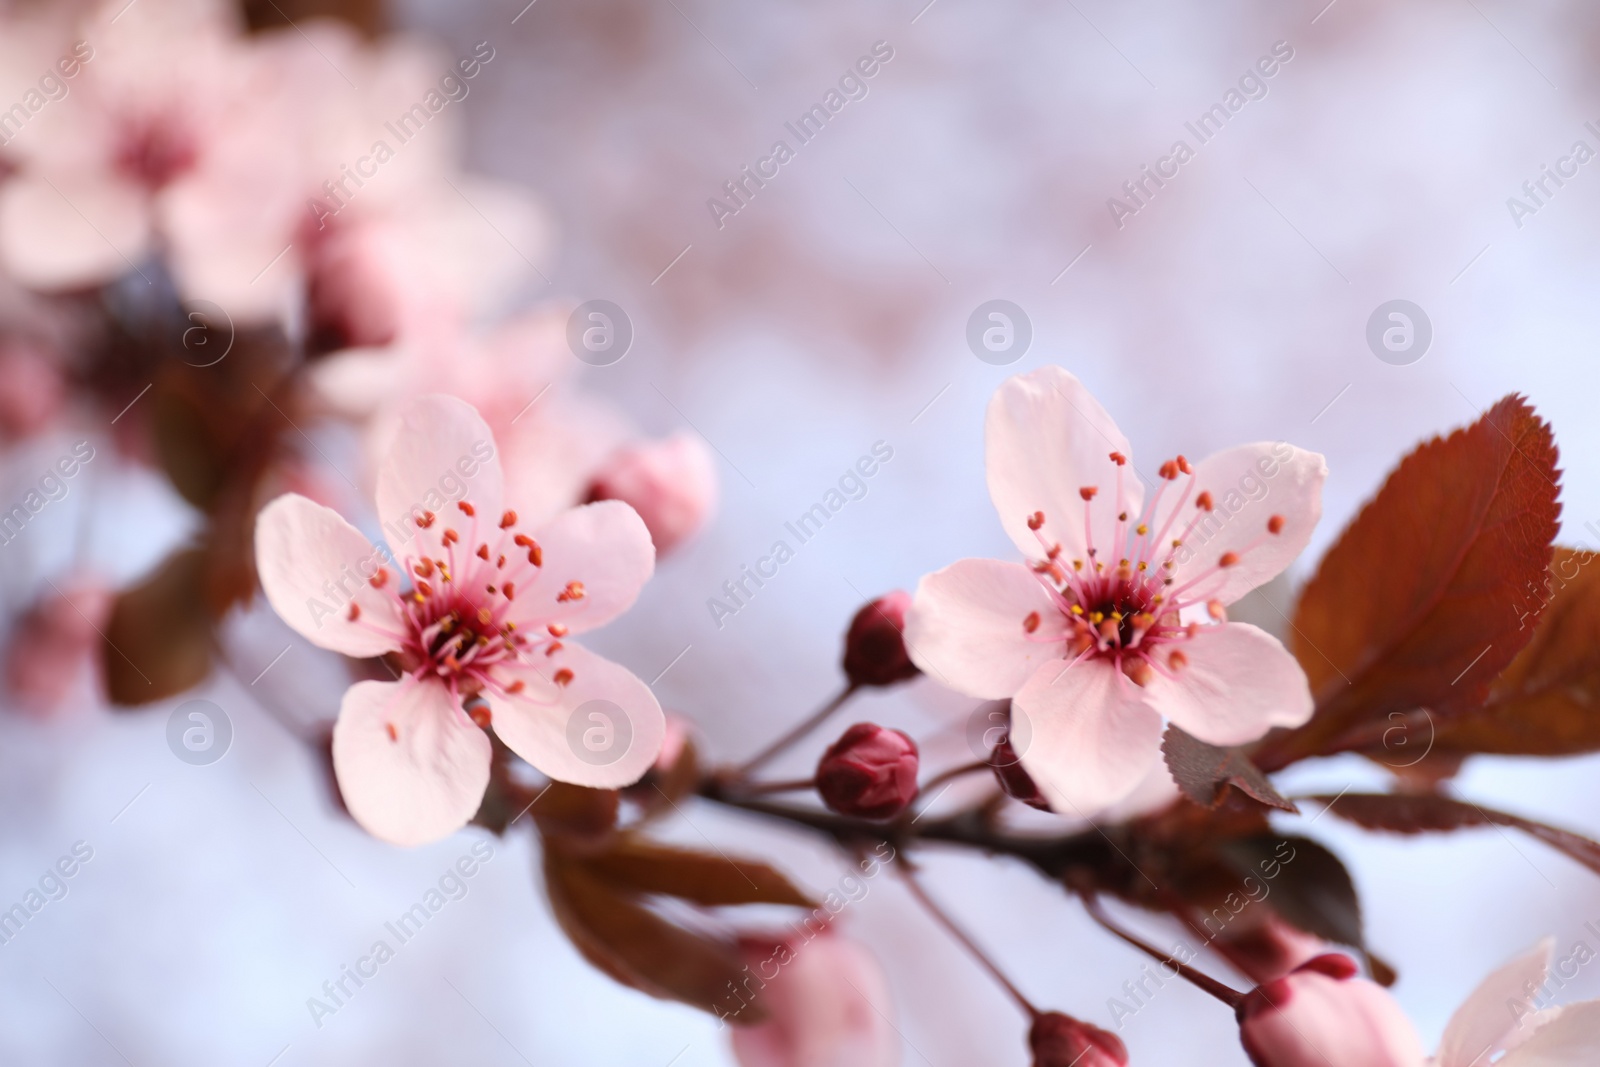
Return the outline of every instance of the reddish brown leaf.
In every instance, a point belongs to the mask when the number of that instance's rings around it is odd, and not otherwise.
[[[1525,615],[1524,625],[1533,628],[1533,638],[1493,685],[1485,707],[1441,726],[1435,744],[1436,751],[1539,755],[1559,755],[1600,750],[1600,565],[1593,565],[1600,555],[1558,547],[1544,584],[1525,590],[1519,611]]]
[[[1233,787],[1262,804],[1290,812],[1298,812],[1294,804],[1281,796],[1267,777],[1240,748],[1214,746],[1200,740],[1170,724],[1161,745],[1168,769],[1186,796],[1207,808],[1220,805],[1229,787]]]
[[[198,548],[180,551],[169,557],[150,578],[118,595],[104,633],[102,660],[109,697],[117,705],[142,705],[182,693],[201,682],[211,670],[213,620],[205,607],[203,574],[206,554]]]
[[[581,840],[598,841],[607,837],[616,823],[620,802],[620,793],[614,790],[593,789],[561,782],[552,782],[538,796],[529,809],[543,835],[560,837],[570,844]]]
[[[546,887],[556,919],[582,955],[597,968],[619,982],[658,998],[677,1000],[721,1015],[740,1005],[731,999],[730,988],[744,977],[744,965],[734,941],[691,931],[669,922],[589,868],[583,860],[558,849],[547,848],[544,861]],[[760,1002],[751,1002],[741,1013],[740,1022],[759,1022],[766,1012]]]
[[[778,871],[763,863],[683,850],[657,844],[636,835],[624,835],[602,853],[586,860],[589,869],[617,885],[641,892],[669,895],[707,906],[765,903],[814,908],[818,906]]]
[[[1527,588],[1543,581],[1559,516],[1557,454],[1549,428],[1519,396],[1502,399],[1472,426],[1426,443],[1405,458],[1328,553],[1298,602],[1290,644],[1311,682],[1318,710],[1309,724],[1258,751],[1258,763],[1270,770],[1302,757],[1376,742],[1389,713],[1427,708],[1443,719],[1481,705],[1493,680],[1528,642],[1533,630],[1520,615]]]
[[[1540,840],[1600,874],[1600,844],[1583,836],[1538,822],[1439,794],[1345,794],[1339,797],[1321,796],[1305,798],[1327,804],[1334,815],[1367,829],[1407,834],[1450,831],[1487,826],[1515,828]]]

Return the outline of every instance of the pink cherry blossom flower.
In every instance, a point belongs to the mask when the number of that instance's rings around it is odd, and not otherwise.
[[[1356,1063],[1368,1067],[1527,1067],[1589,1067],[1600,1060],[1600,999],[1541,1010],[1537,1005],[1546,998],[1552,943],[1548,940],[1500,968],[1483,981],[1450,1018],[1435,1057],[1425,1058],[1417,1033],[1392,997],[1378,985],[1356,975],[1356,966],[1347,956],[1322,955],[1250,993],[1239,1010],[1242,1042],[1257,1067],[1323,1067]]]
[[[1600,1062],[1600,999],[1553,1007],[1543,1007],[1551,992],[1547,986],[1554,942],[1548,939],[1490,974],[1456,1010],[1447,1025],[1431,1067],[1478,1067],[1491,1062],[1497,1067],[1589,1067]]]
[[[891,1008],[886,979],[875,959],[862,947],[827,928],[810,940],[797,937],[778,942],[750,938],[740,944],[756,989],[755,998],[767,1011],[767,1018],[759,1024],[735,1026],[732,1038],[733,1053],[741,1067],[894,1067],[899,1063],[900,1040],[889,1019]]]
[[[470,405],[454,397],[430,396],[410,407],[377,478],[377,511],[390,547],[376,546],[335,512],[294,493],[279,497],[262,510],[256,529],[256,562],[267,598],[282,618],[315,644],[353,657],[391,656],[405,671],[395,682],[361,681],[347,690],[333,734],[331,758],[351,815],[373,835],[402,846],[433,841],[461,827],[477,810],[489,779],[491,748],[487,726],[513,751],[551,778],[591,787],[615,788],[638,780],[656,758],[665,732],[662,711],[649,688],[626,669],[583,649],[570,636],[597,628],[627,610],[654,569],[654,552],[645,525],[627,505],[609,501],[572,509],[524,533],[515,510],[505,506],[501,468],[488,427]]]
[[[270,89],[272,71],[238,34],[235,13],[215,0],[147,0],[139,5],[101,4],[61,47],[73,70],[69,93],[33,119],[8,146],[19,171],[0,187],[0,260],[22,283],[41,290],[93,286],[135,269],[157,250],[165,251],[183,294],[217,301],[237,320],[260,320],[281,312],[290,294],[280,279],[253,280],[288,244],[303,211],[298,194],[295,118]]]
[[[1313,710],[1308,684],[1297,663],[1275,638],[1251,625],[1227,622],[1225,607],[1285,569],[1305,546],[1320,515],[1323,457],[1283,443],[1239,445],[1194,464],[1182,456],[1161,463],[1155,490],[1147,496],[1127,442],[1103,408],[1072,375],[1055,366],[1005,381],[989,405],[986,428],[988,485],[1003,526],[1028,563],[965,559],[922,579],[907,624],[907,644],[917,665],[948,687],[978,698],[1012,698],[1014,743],[1024,766],[1059,813],[1087,816],[1133,791],[1158,759],[1164,718],[1212,745],[1235,745],[1258,738],[1273,726],[1298,726]]]

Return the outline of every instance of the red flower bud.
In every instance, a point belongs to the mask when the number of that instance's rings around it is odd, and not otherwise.
[[[903,591],[893,591],[869,603],[859,610],[852,620],[846,638],[843,668],[851,683],[860,686],[888,686],[915,676],[920,672],[909,658],[902,636],[907,612],[912,602],[911,596]]]
[[[914,741],[903,732],[868,723],[859,723],[850,727],[823,755],[816,772],[816,788],[826,806],[841,814],[871,819],[887,819],[901,812],[917,793],[918,750]]]
[[[1126,1067],[1128,1056],[1124,1045],[1115,1035],[1061,1013],[1047,1012],[1038,1016],[1030,1030],[1029,1042],[1033,1057],[1033,1067]]]
[[[1052,810],[1034,781],[1020,763],[1020,758],[1011,745],[1008,735],[1000,740],[991,751],[989,764],[1003,791],[1009,796],[1042,811]]]

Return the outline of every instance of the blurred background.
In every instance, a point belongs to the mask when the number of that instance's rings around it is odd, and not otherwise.
[[[1324,0],[1211,4],[925,0],[737,5],[696,0],[411,1],[346,9],[369,43],[328,36],[309,6],[269,0],[235,16],[313,52],[287,75],[314,114],[370,91],[357,58],[404,46],[420,58],[387,73],[398,113],[483,42],[494,54],[443,116],[474,180],[523,191],[515,209],[467,185],[437,194],[471,232],[468,263],[495,261],[501,284],[473,322],[609,299],[632,321],[632,347],[606,367],[507,346],[490,354],[539,380],[551,359],[604,413],[573,407],[579,428],[617,417],[653,439],[686,432],[710,447],[721,491],[716,515],[663,562],[638,607],[594,639],[694,724],[713,759],[745,757],[836,690],[841,631],[860,602],[964,556],[1010,556],[983,485],[983,405],[1005,376],[1057,362],[1087,382],[1145,459],[1282,438],[1328,456],[1325,515],[1297,581],[1410,447],[1519,391],[1553,424],[1564,460],[1562,544],[1600,547],[1600,423],[1595,420],[1600,169],[1574,156],[1600,151],[1597,12],[1571,0]],[[527,834],[498,839],[477,828],[410,852],[374,841],[340,812],[308,729],[336,709],[343,675],[258,603],[223,623],[230,664],[181,697],[116,711],[86,671],[48,714],[9,702],[0,720],[0,908],[9,907],[81,841],[93,856],[0,952],[0,1060],[9,1063],[439,1064],[591,1063],[696,1067],[734,1062],[713,1018],[620,987],[581,961],[549,916]],[[1302,817],[1281,822],[1338,850],[1361,888],[1373,947],[1400,970],[1396,993],[1432,1047],[1450,1011],[1488,970],[1545,935],[1564,951],[1600,913],[1594,878],[1560,856],[1494,831],[1398,840]],[[198,526],[197,512],[147,460],[118,445],[119,401],[9,433],[0,470],[0,505],[11,506],[81,440],[96,457],[0,553],[8,642],[42,625],[34,605],[89,575],[105,590],[145,577]],[[1110,1026],[1108,1000],[1144,961],[1102,934],[1059,892],[1016,864],[934,854],[926,866],[936,892],[1036,1000]],[[1020,1064],[1023,1023],[1014,1006],[885,878],[840,920],[887,968],[906,1064]],[[1459,785],[1480,801],[1598,835],[1596,757],[1557,761],[1473,760]],[[1173,982],[1120,1030],[1135,1063],[1246,1064],[1229,1012]],[[319,1027],[305,1005],[478,840],[495,849],[467,892]],[[679,841],[772,857],[804,886],[824,893],[847,868],[821,843],[700,805],[666,825]],[[893,459],[737,613],[718,620],[707,605],[880,440]],[[966,760],[967,702],[925,681],[861,701],[856,713],[924,737],[927,767]],[[362,480],[362,431],[313,426],[296,477],[342,499]],[[197,697],[223,708],[233,732],[225,758],[204,766],[175,759],[165,733],[171,711]],[[968,321],[989,300],[1013,302],[1031,326],[1027,349],[978,358]],[[1369,345],[1369,319],[1395,299],[1420,308],[1432,339],[1401,354]],[[1382,785],[1383,770],[1354,757],[1294,768],[1285,792]],[[803,145],[789,129],[868,55],[878,71]],[[1,104],[19,98],[44,67],[16,32],[4,54]],[[3,313],[69,335],[75,320],[7,281]],[[797,148],[772,178],[737,201],[726,190],[782,140]],[[167,64],[200,63],[179,18],[161,35]],[[262,168],[307,134],[294,125],[258,139]],[[1182,141],[1194,151],[1159,188],[1144,172]],[[38,397],[10,368],[12,421],[25,425]],[[154,0],[98,14],[108,36],[137,22]],[[1203,142],[1188,127],[1220,102],[1230,117]],[[69,15],[23,6],[3,12],[18,27]],[[1562,998],[1600,995],[1600,972],[1583,971]],[[478,365],[462,359],[424,373],[470,379]],[[25,173],[33,157],[0,155],[0,174]],[[773,769],[802,775],[814,750]],[[1286,612],[1292,587],[1268,594]]]

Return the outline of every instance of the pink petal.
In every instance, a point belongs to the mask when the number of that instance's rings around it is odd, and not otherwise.
[[[1093,487],[1099,490],[1090,505],[1095,546],[1103,554],[1114,553],[1117,506],[1117,466],[1108,457],[1113,450],[1131,459],[1121,470],[1126,484],[1122,504],[1131,516],[1139,514],[1144,492],[1132,465],[1129,445],[1107,412],[1075,377],[1060,367],[1048,366],[1003,382],[989,404],[985,428],[987,477],[990,494],[1006,532],[1028,559],[1043,558],[1039,537],[1028,525],[1028,517],[1042,510],[1046,520],[1039,532],[1050,543],[1060,543],[1068,559],[1086,559],[1084,504],[1079,489]]]
[[[1071,665],[1061,660],[1043,665],[1013,698],[1012,715],[1026,717],[1026,728],[1013,724],[1013,735],[1020,740],[1026,734],[1026,749],[1019,751],[1021,762],[1054,810],[1059,814],[1089,818],[1132,793],[1148,775],[1158,756],[1163,726],[1160,715],[1148,705],[1144,692],[1106,660],[1090,659]]]
[[[1185,731],[1212,745],[1234,745],[1257,739],[1274,726],[1296,727],[1309,719],[1313,706],[1308,683],[1299,665],[1277,639],[1254,626],[1239,622],[1200,627],[1195,637],[1176,644],[1188,662],[1169,677],[1159,673],[1144,686],[1151,706]],[[1157,664],[1166,663],[1165,657],[1157,653]]]
[[[341,793],[355,821],[376,837],[397,845],[412,846],[441,839],[463,826],[477,812],[489,779],[492,746],[488,736],[454,705],[444,685],[432,680],[419,682],[409,679],[399,682],[360,681],[347,691],[333,732],[332,757]]]
[[[364,535],[333,510],[293,492],[276,498],[261,511],[255,528],[255,554],[258,573],[269,603],[287,624],[318,646],[350,656],[371,658],[399,648],[403,626],[396,589],[398,578],[394,571],[382,590],[373,587],[368,580],[391,559],[386,549],[373,546]],[[354,622],[347,617],[352,599],[360,611]]]
[[[1496,1063],[1494,1067],[1589,1067],[1600,1062],[1600,1001],[1591,1000],[1570,1005],[1543,1013],[1545,1020],[1529,1036],[1511,1046],[1513,1050]],[[1534,1026],[1534,1018],[1530,1015],[1526,1021]]]
[[[827,929],[807,942],[808,931],[791,943],[769,944],[752,941],[744,950],[751,974],[760,982],[756,1002],[766,1008],[769,1017],[763,1023],[732,1027],[732,1048],[739,1067],[894,1067],[900,1062],[900,1037],[890,1022],[892,1005],[885,976],[876,960],[862,947]]]
[[[631,507],[618,501],[603,501],[567,510],[533,532],[533,539],[541,548],[542,562],[537,575],[518,590],[515,603],[518,618],[539,625],[559,620],[574,633],[588,632],[610,621],[631,607],[654,568],[655,550],[644,522]],[[559,599],[574,581],[582,584],[582,598]]]
[[[1417,1033],[1394,999],[1378,985],[1363,978],[1339,979],[1304,968],[1260,990],[1275,1007],[1262,1008],[1242,1021],[1241,1040],[1258,1067],[1425,1067],[1424,1054]]]
[[[1445,1029],[1436,1058],[1438,1067],[1466,1067],[1487,1062],[1505,1046],[1507,1037],[1518,1027],[1519,1020],[1530,1020],[1534,1010],[1528,990],[1538,991],[1544,984],[1552,955],[1553,940],[1547,938],[1534,948],[1491,973],[1468,997],[1451,1017]],[[1512,1005],[1521,1010],[1521,1016],[1513,1014]]]
[[[585,500],[585,493],[603,462],[632,436],[633,430],[621,413],[603,399],[557,386],[501,433],[502,444],[510,458],[507,464],[507,497],[531,524],[543,523]],[[519,359],[533,360],[534,356],[523,355]]]
[[[1285,570],[1304,550],[1322,513],[1321,493],[1328,470],[1323,456],[1281,442],[1241,445],[1215,454],[1195,464],[1195,489],[1172,525],[1172,537],[1181,536],[1192,520],[1198,520],[1175,555],[1174,587],[1210,573],[1182,597],[1232,603]],[[1193,503],[1201,492],[1209,492],[1214,506],[1209,513],[1199,511]],[[1238,562],[1218,571],[1217,564],[1230,551],[1238,556]],[[1267,523],[1276,515],[1284,520],[1281,532],[1270,534]]]
[[[25,286],[46,290],[86,287],[105,282],[132,270],[148,253],[151,236],[149,207],[135,188],[109,179],[74,178],[61,174],[48,181],[23,175],[0,184],[0,264]]]
[[[504,695],[489,689],[483,694],[490,704],[493,728],[506,745],[544,774],[559,781],[596,788],[615,788],[636,782],[654,763],[665,739],[665,719],[653,692],[630,671],[577,645],[567,642],[555,655],[531,654],[529,661],[497,670],[495,678],[504,687],[521,680],[525,688],[517,694]],[[569,671],[572,679],[564,685],[553,681],[558,671]]]
[[[942,685],[970,696],[988,699],[1011,697],[1045,663],[1059,659],[1063,645],[1029,639],[1064,635],[1063,616],[1037,578],[1022,564],[983,559],[964,559],[922,578],[906,620],[905,642],[912,661]],[[1024,622],[1035,613],[1040,619],[1037,631],[1029,636]]]
[[[400,426],[379,469],[376,494],[378,515],[386,537],[398,556],[445,554],[442,539],[445,529],[456,529],[463,539],[471,541],[472,520],[459,510],[457,503],[465,499],[476,509],[478,528],[485,535],[497,531],[502,511],[503,477],[493,435],[474,407],[455,397],[434,394],[419,398],[404,411]],[[420,529],[414,520],[426,511],[437,516],[431,527]]]

